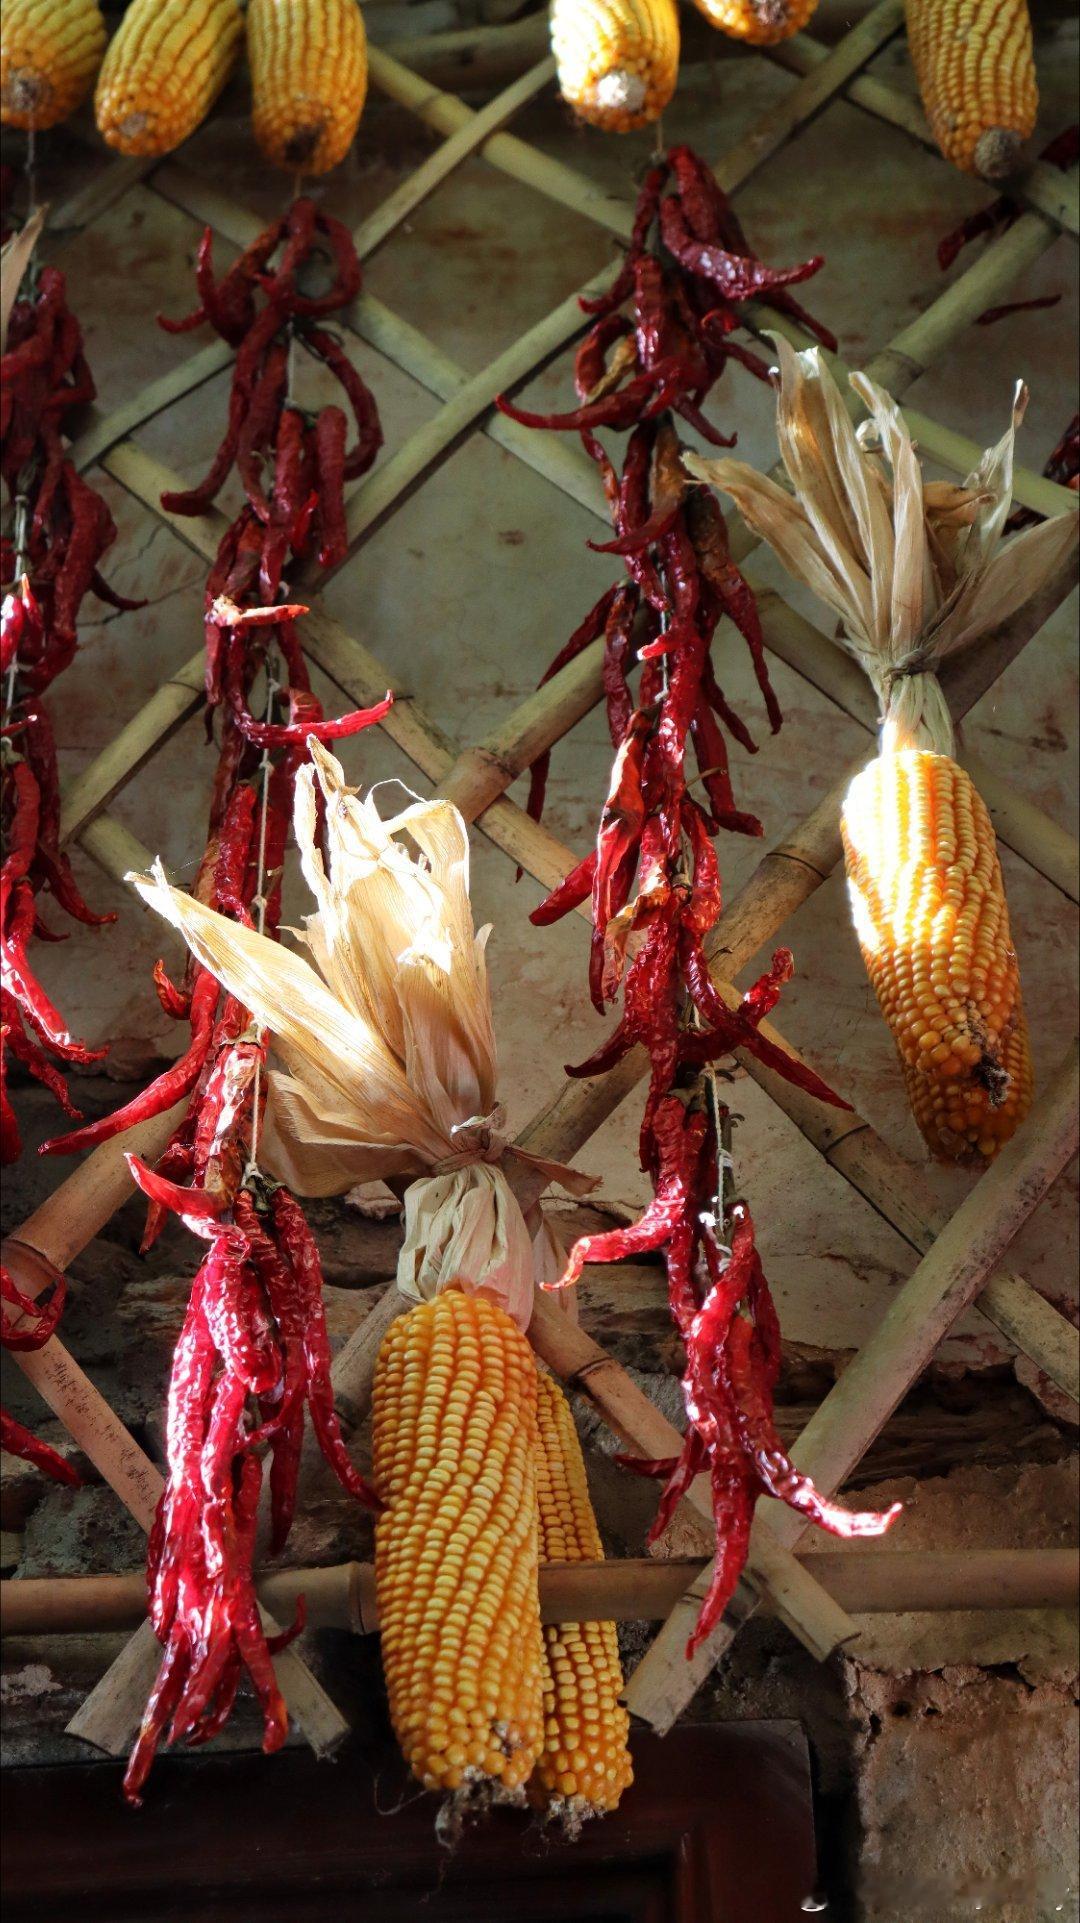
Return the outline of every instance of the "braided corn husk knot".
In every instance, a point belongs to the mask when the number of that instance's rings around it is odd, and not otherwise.
[[[1031,1104],[1033,1081],[1019,976],[993,827],[986,807],[955,758],[953,724],[936,670],[1013,615],[1065,562],[1077,543],[1077,515],[1070,512],[1003,540],[1011,502],[1014,437],[1026,405],[1026,389],[1018,385],[1009,429],[961,485],[925,480],[903,417],[890,396],[863,375],[850,378],[870,417],[855,433],[843,398],[817,350],[798,355],[781,339],[778,432],[791,493],[737,461],[685,457],[687,470],[731,493],[752,530],[771,544],[790,571],[841,617],[840,641],[863,666],[881,703],[880,755],[851,782],[843,807],[842,830],[853,918],[868,973],[894,1038],[915,1118],[933,1154],[951,1162],[986,1161],[1008,1140]]]

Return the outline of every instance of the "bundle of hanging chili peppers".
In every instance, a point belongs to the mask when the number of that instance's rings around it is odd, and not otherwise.
[[[639,1044],[649,1053],[650,1079],[640,1138],[641,1163],[653,1183],[654,1199],[634,1225],[577,1241],[560,1285],[575,1282],[584,1266],[664,1250],[672,1312],[685,1346],[686,1441],[678,1459],[627,1466],[668,1480],[651,1535],[659,1536],[696,1474],[710,1475],[718,1542],[716,1572],[690,1643],[695,1648],[720,1618],[743,1568],[755,1504],[763,1492],[786,1502],[840,1535],[878,1534],[893,1517],[846,1512],[824,1499],[788,1460],[773,1420],[773,1393],[780,1364],[780,1333],[745,1202],[724,1198],[727,1110],[718,1097],[714,1063],[740,1048],[824,1101],[839,1102],[822,1080],[759,1032],[793,966],[786,949],[736,1006],[730,1008],[710,978],[706,942],[722,908],[715,835],[722,828],[760,835],[760,823],[735,808],[723,728],[751,752],[755,745],[718,683],[710,646],[726,613],[747,642],[771,727],[781,725],[753,595],[730,556],[724,519],[713,495],[688,483],[682,471],[675,415],[717,444],[729,445],[700,410],[730,359],[768,380],[769,363],[731,338],[751,296],[802,322],[830,347],[834,339],[796,304],[786,288],[818,271],[820,258],[778,272],[758,262],[710,170],[686,147],[676,147],[648,171],[639,197],[629,251],[577,354],[575,378],[581,405],[569,414],[538,416],[499,399],[504,412],[528,425],[578,431],[602,475],[617,538],[596,548],[623,557],[627,577],[604,594],[549,668],[549,676],[602,634],[604,685],[615,763],[594,849],[531,916],[543,926],[592,897],[591,995],[600,1013],[623,991],[623,1016],[607,1042],[569,1075],[597,1076]],[[620,474],[595,435],[603,427],[630,431]],[[534,768],[529,812],[541,816],[547,759]],[[703,798],[692,794],[685,759],[692,744]],[[641,672],[635,700],[627,677],[637,663]]]
[[[64,275],[48,265],[40,270],[33,291],[13,304],[6,351],[0,361],[0,467],[13,517],[12,533],[2,541],[2,576],[9,584],[0,614],[0,669],[4,690],[2,805],[4,848],[2,883],[3,1048],[55,1094],[67,1113],[75,1115],[58,1062],[86,1066],[106,1053],[77,1041],[37,980],[27,950],[32,936],[56,940],[38,910],[37,897],[46,890],[67,915],[95,927],[116,917],[95,915],[83,900],[60,842],[60,801],[54,733],[42,696],[76,653],[79,610],[88,591],[119,609],[140,606],[113,593],[97,571],[100,559],[117,534],[108,506],[77,472],[67,455],[64,430],[71,411],[93,400],[95,393],[78,322],[67,306]],[[5,1091],[0,1109],[1,1159],[7,1163],[21,1152],[18,1126]]]
[[[8,1092],[8,1053],[55,1096],[67,1114],[78,1120],[61,1066],[86,1066],[107,1053],[75,1038],[37,977],[30,951],[32,940],[61,940],[41,914],[40,897],[49,892],[56,906],[78,922],[97,927],[116,918],[92,912],[83,898],[60,840],[61,810],[56,745],[44,694],[75,657],[81,604],[88,591],[117,608],[139,607],[111,591],[97,567],[117,531],[106,503],[79,475],[67,454],[65,435],[73,413],[96,396],[78,321],[68,308],[64,275],[57,268],[28,266],[25,293],[12,305],[5,352],[0,360],[0,467],[12,524],[0,544],[0,574],[7,585],[0,614],[0,684],[3,694],[0,788],[3,857],[0,872],[0,1163],[9,1164],[21,1154],[21,1135]],[[3,1300],[23,1313],[18,1325],[4,1315],[0,1337],[7,1348],[39,1347],[52,1335],[62,1310],[63,1290],[57,1288],[45,1313],[28,1303],[6,1271],[2,1271]],[[1,1410],[4,1446],[62,1482],[79,1480],[62,1457]]]
[[[204,1743],[225,1725],[245,1668],[263,1708],[265,1751],[284,1742],[288,1716],[273,1672],[272,1654],[300,1630],[302,1618],[277,1639],[263,1634],[254,1587],[257,1522],[267,1454],[271,1554],[283,1548],[292,1525],[306,1406],[319,1444],[347,1491],[371,1507],[376,1501],[346,1453],[334,1408],[320,1262],[314,1238],[294,1197],[258,1172],[257,1149],[265,1042],[246,1010],[191,959],[184,981],[175,984],[158,963],[154,982],[164,1011],[190,1026],[189,1046],[168,1071],[109,1118],[44,1145],[48,1153],[90,1147],[185,1100],[186,1109],[154,1171],[130,1156],[131,1170],[150,1204],[142,1247],[150,1247],[171,1212],[208,1243],[174,1356],[167,1419],[168,1479],[148,1548],[149,1615],[165,1653],[125,1778],[125,1793],[136,1804],[160,1740]],[[294,624],[307,609],[284,598],[283,570],[318,541],[320,562],[330,566],[346,554],[343,480],[369,468],[382,441],[375,402],[337,341],[316,319],[345,307],[360,288],[360,268],[346,228],[301,198],[215,281],[208,232],[198,253],[199,310],[179,327],[207,319],[237,348],[226,437],[203,484],[162,498],[173,514],[201,513],[236,465],[248,499],[222,538],[205,590],[207,727],[219,711],[221,735],[207,845],[193,891],[220,912],[276,934],[281,911],[281,878],[296,775],[311,735],[328,742],[381,720],[391,701],[329,721],[313,694]],[[346,449],[345,415],[332,404],[313,417],[289,399],[290,346],[299,339],[338,376],[353,412],[358,440]],[[268,686],[266,719],[251,713],[251,692],[260,675]],[[331,280],[319,294],[305,289],[327,266]]]

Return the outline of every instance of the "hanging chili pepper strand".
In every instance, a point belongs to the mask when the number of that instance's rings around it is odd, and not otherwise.
[[[713,496],[690,485],[682,470],[676,416],[717,444],[725,441],[701,408],[730,358],[768,379],[768,364],[732,340],[743,301],[760,298],[836,343],[797,306],[787,288],[818,271],[820,259],[778,272],[758,262],[710,171],[686,148],[674,148],[651,168],[641,191],[628,256],[578,353],[574,372],[580,406],[567,414],[531,415],[500,399],[502,410],[529,425],[577,431],[601,470],[616,538],[592,546],[623,558],[627,579],[603,595],[565,646],[550,673],[603,634],[603,677],[615,762],[594,848],[531,916],[544,926],[592,896],[591,997],[601,1014],[622,993],[622,1018],[604,1043],[569,1075],[600,1075],[638,1044],[647,1051],[651,1071],[639,1142],[654,1197],[636,1224],[577,1241],[559,1287],[577,1281],[584,1265],[664,1252],[672,1314],[685,1346],[686,1443],[677,1461],[628,1465],[668,1479],[653,1531],[659,1535],[697,1473],[710,1476],[718,1545],[715,1579],[694,1633],[695,1643],[719,1620],[743,1568],[756,1501],[763,1491],[780,1497],[840,1534],[876,1533],[892,1518],[853,1516],[825,1501],[792,1467],[776,1434],[771,1403],[780,1360],[779,1332],[745,1203],[724,1196],[726,1110],[717,1097],[715,1064],[739,1048],[823,1101],[839,1100],[819,1077],[760,1032],[793,968],[787,949],[732,1009],[712,983],[705,943],[721,912],[721,883],[714,838],[721,828],[760,835],[760,822],[735,808],[724,730],[752,753],[755,743],[721,691],[710,653],[716,629],[726,613],[747,645],[770,725],[781,725],[753,595],[731,558],[723,516]],[[620,474],[595,436],[600,428],[630,431]],[[530,811],[540,817],[547,758],[533,770]],[[699,774],[691,785],[685,760],[692,747]],[[640,665],[636,697],[629,678]]]
[[[7,586],[0,615],[0,669],[4,690],[2,808],[4,842],[2,928],[3,1016],[6,1046],[24,1067],[55,1094],[67,1113],[74,1113],[57,1063],[86,1066],[106,1053],[75,1040],[36,978],[27,950],[32,935],[53,939],[35,904],[44,890],[68,916],[94,927],[115,918],[94,914],[84,902],[60,842],[60,800],[54,734],[41,696],[75,656],[79,609],[87,591],[120,608],[138,607],[106,587],[97,565],[117,532],[106,504],[76,472],[65,451],[64,419],[96,394],[77,322],[67,306],[64,275],[48,265],[32,275],[29,289],[12,307],[6,352],[0,360],[0,468],[13,518],[12,536],[2,543],[2,573]],[[19,1154],[19,1133],[9,1110],[5,1110],[3,1159]]]
[[[30,261],[20,296],[13,304],[0,369],[0,470],[11,515],[11,531],[0,543],[0,572],[5,586],[0,617],[0,684],[3,694],[0,782],[0,824],[4,850],[0,872],[0,1163],[9,1164],[21,1153],[20,1127],[8,1092],[8,1056],[51,1092],[67,1115],[79,1120],[62,1068],[92,1064],[107,1052],[78,1041],[39,981],[31,953],[32,940],[59,940],[40,911],[44,893],[70,918],[95,928],[116,918],[95,914],[84,901],[60,840],[60,791],[54,732],[42,697],[75,656],[81,603],[88,591],[119,609],[140,606],[112,592],[97,569],[117,530],[101,497],[79,476],[68,457],[65,436],[71,415],[96,395],[78,323],[68,306],[64,276],[58,269]],[[65,1460],[2,1411],[4,1445],[62,1482],[77,1481]],[[3,1345],[25,1347],[4,1316]],[[46,1340],[59,1315],[62,1293],[56,1294],[54,1319],[39,1340]],[[27,169],[29,200],[33,203],[32,154]]]
[[[183,981],[173,982],[159,962],[153,980],[163,1011],[189,1025],[189,1044],[169,1070],[112,1116],[45,1145],[49,1153],[90,1147],[186,1099],[185,1112],[154,1171],[128,1158],[150,1206],[142,1246],[148,1249],[171,1213],[207,1242],[174,1358],[168,1408],[168,1479],[147,1554],[151,1615],[164,1655],[125,1778],[125,1794],[136,1804],[161,1739],[201,1744],[224,1727],[245,1669],[263,1709],[263,1748],[279,1748],[288,1728],[285,1707],[274,1679],[272,1654],[300,1629],[301,1617],[281,1639],[267,1640],[260,1624],[254,1581],[256,1522],[267,1459],[272,1553],[284,1548],[292,1522],[306,1409],[323,1452],[349,1493],[373,1507],[375,1499],[347,1456],[334,1411],[319,1255],[298,1203],[263,1177],[258,1164],[265,1043],[246,1010],[198,963],[189,962]],[[204,591],[206,725],[220,734],[207,843],[193,892],[222,913],[273,936],[279,931],[283,863],[295,781],[309,738],[336,740],[381,720],[391,699],[332,721],[325,719],[310,684],[295,625],[307,608],[288,599],[283,572],[317,541],[322,565],[334,565],[346,552],[343,481],[368,467],[382,442],[376,405],[334,337],[313,322],[348,303],[359,289],[361,272],[346,229],[300,199],[216,281],[208,233],[199,249],[197,280],[201,306],[181,327],[207,320],[237,349],[225,440],[203,484],[162,502],[173,513],[197,513],[209,503],[235,464],[246,501],[222,539]],[[331,404],[314,417],[292,400],[289,364],[301,344],[332,369],[349,403],[358,432],[350,453],[343,410]],[[332,283],[321,296],[300,291],[326,254]],[[252,692],[261,677],[267,687],[263,713],[252,713]]]

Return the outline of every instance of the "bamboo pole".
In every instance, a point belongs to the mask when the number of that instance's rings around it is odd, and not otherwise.
[[[916,1270],[894,1297],[880,1323],[820,1405],[791,1452],[794,1463],[830,1494],[852,1471],[958,1315],[975,1299],[981,1284],[1077,1148],[1078,1129],[1078,1052],[1076,1044],[1025,1124],[949,1220]],[[626,1705],[662,1733],[670,1727],[732,1640],[724,1625],[688,1660],[685,1653],[687,1626],[695,1618],[706,1577],[698,1577],[666,1622],[627,1685]],[[792,1550],[807,1528],[805,1517],[766,1498],[760,1505],[751,1537],[751,1555],[759,1529],[769,1529],[773,1540]]]
[[[829,1595],[853,1614],[1075,1608],[1080,1597],[1080,1551],[1074,1548],[994,1549],[951,1551],[822,1551],[802,1558]],[[640,1557],[591,1562],[541,1564],[539,1574],[541,1617],[545,1623],[594,1620],[624,1622],[664,1620],[687,1583],[703,1566],[699,1559]],[[12,1579],[0,1582],[0,1633],[7,1637],[105,1633],[139,1627],[146,1613],[145,1578],[141,1571],[117,1575]],[[289,1621],[302,1595],[309,1626],[375,1634],[380,1626],[373,1564],[351,1562],[332,1566],[264,1572],[258,1578],[259,1597],[274,1614]]]
[[[600,185],[508,133],[498,132],[489,137],[482,148],[484,158],[499,170],[580,215],[600,225],[623,240],[629,240],[632,224],[632,209],[623,197],[609,193]],[[381,48],[369,47],[370,78],[379,89],[443,136],[452,136],[471,124],[475,112],[456,96],[438,91]]]
[[[904,0],[879,0],[831,50],[822,50],[823,58],[808,66],[800,83],[764,113],[752,129],[713,169],[724,192],[731,194],[742,185],[795,134],[801,132],[848,84],[851,80],[898,32],[904,23]]]
[[[1048,163],[1037,161],[1006,184],[1009,195],[1030,206],[1075,237],[1080,229],[1080,221],[1075,178]],[[936,155],[940,151],[918,101],[872,76],[860,75],[843,89],[843,98],[867,112],[870,116],[893,126]],[[804,77],[817,71],[831,55],[830,50],[804,32],[763,50],[766,58],[790,72]]]
[[[84,771],[64,791],[60,838],[65,842],[79,835],[89,822],[107,806],[117,793],[200,707],[204,698],[205,658],[202,649],[183,664],[172,677],[163,683]]]
[[[486,141],[553,80],[555,69],[554,59],[546,53],[527,72],[515,80],[446,139],[427,160],[404,181],[354,231],[354,244],[361,261],[370,257],[380,245],[431,196],[458,166],[482,149]],[[377,47],[369,50],[374,81],[382,56]]]
[[[1057,237],[1057,228],[1040,214],[1025,213],[989,247],[975,256],[967,270],[947,287],[940,296],[868,363],[866,372],[892,392],[902,392],[923,375],[961,331],[973,324],[984,310],[995,302],[1003,281],[1010,284],[1023,278]]]

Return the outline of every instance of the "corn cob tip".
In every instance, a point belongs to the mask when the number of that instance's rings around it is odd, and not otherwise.
[[[1022,157],[1022,139],[1014,129],[995,127],[983,131],[976,145],[974,155],[974,171],[988,181],[998,181],[1006,179],[1019,170]]]
[[[604,113],[628,115],[638,115],[646,105],[647,93],[646,85],[640,74],[621,68],[615,68],[600,77],[594,85],[594,96],[597,107]]]

